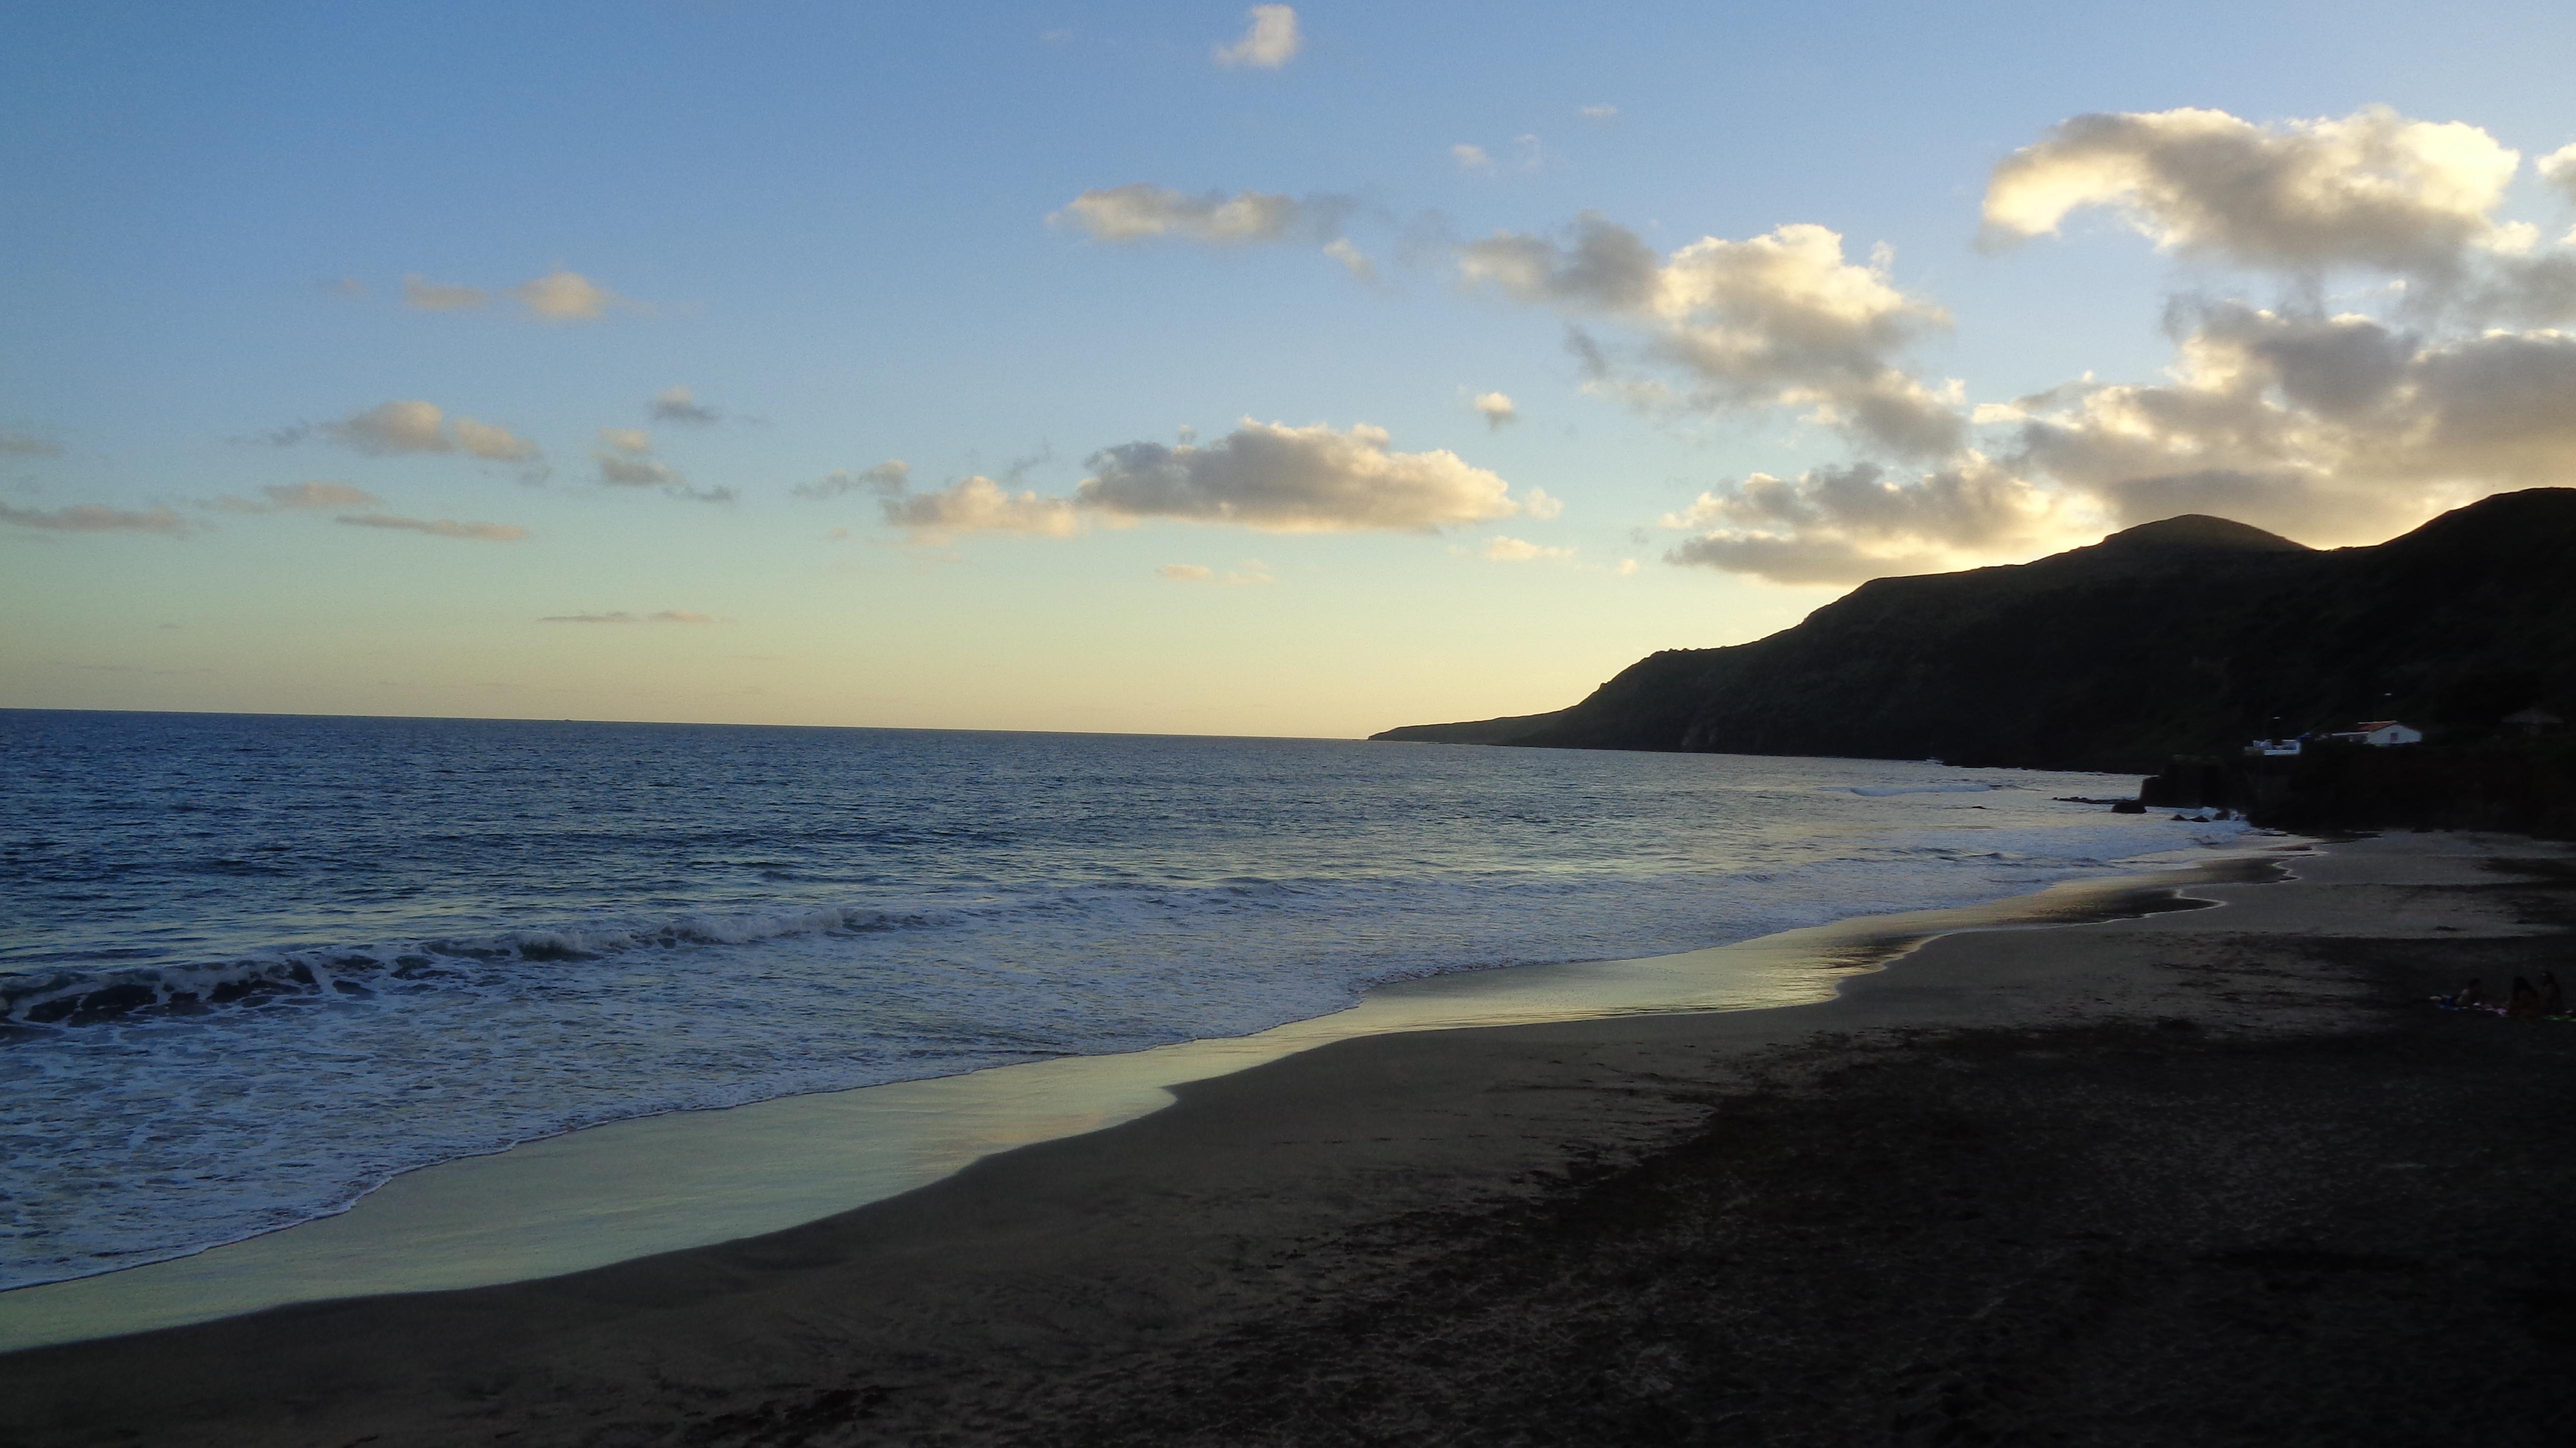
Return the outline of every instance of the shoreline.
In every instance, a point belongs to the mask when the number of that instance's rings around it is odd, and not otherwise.
[[[1170,1106],[1176,1089],[1340,1041],[1380,1035],[1677,1012],[1766,1010],[1830,1000],[1853,975],[1879,970],[1943,935],[2108,919],[2189,905],[2160,903],[2193,886],[2259,875],[2310,842],[2275,836],[2136,872],[2059,881],[2035,892],[1954,907],[1860,915],[1672,955],[1449,972],[1372,987],[1355,1006],[1246,1035],[1178,1042],[1137,1052],[1055,1058],[954,1074],[612,1121],[401,1172],[340,1210],[170,1258],[0,1291],[0,1353],[209,1322],[294,1303],[506,1285],[775,1233],[920,1189],[996,1153],[1109,1129]]]
[[[2288,883],[2208,887],[2228,908],[1941,937],[1820,1003],[1770,1010],[1626,1016],[1349,1039],[1178,1089],[1175,1106],[1112,1129],[990,1156],[929,1187],[785,1232],[499,1288],[304,1304],[217,1323],[0,1357],[0,1436],[32,1445],[132,1439],[227,1444],[1093,1442],[1641,1441],[1726,1423],[1737,1438],[1819,1442],[2092,1425],[2091,1441],[2549,1441],[2567,1344],[2576,1344],[2576,1262],[2555,1235],[2576,1171],[2564,1126],[2576,1089],[2576,1032],[2430,1010],[2423,998],[2464,967],[2489,975],[2564,958],[2576,887],[2566,851],[2529,842],[2403,836],[2309,855]]]

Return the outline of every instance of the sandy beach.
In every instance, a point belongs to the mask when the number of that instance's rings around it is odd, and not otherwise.
[[[2421,835],[2357,841],[2293,855],[2290,881],[2196,886],[2222,908],[1946,936],[1810,1005],[1367,1036],[1180,1088],[1177,1105],[1106,1130],[994,1155],[937,1184],[787,1231],[506,1286],[329,1302],[0,1357],[0,1440],[11,1443],[452,1444],[1923,1442],[2555,1442],[2576,1361],[2576,1029],[2431,1008],[2434,992],[2568,965],[2576,876],[2563,849],[2506,838]]]

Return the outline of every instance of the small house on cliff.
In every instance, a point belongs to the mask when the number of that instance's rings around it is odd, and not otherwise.
[[[2349,730],[2335,733],[2331,737],[2337,740],[2364,744],[2376,747],[2387,747],[2419,743],[2424,737],[2422,731],[2396,721],[2383,720],[2359,723]]]

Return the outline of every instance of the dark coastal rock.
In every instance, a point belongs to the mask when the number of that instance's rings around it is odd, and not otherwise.
[[[1551,714],[1387,730],[1380,740],[1879,758],[2147,773],[2176,754],[2214,754],[2265,737],[2366,717],[2417,720],[2447,734],[2494,730],[2515,710],[2576,711],[2576,591],[2565,587],[2565,559],[2576,554],[2576,489],[2545,488],[2489,497],[2379,546],[2319,551],[2229,520],[2192,516],[2155,522],[2035,563],[1871,581],[1780,634],[1731,648],[1668,650],[1639,661],[1574,706]]]

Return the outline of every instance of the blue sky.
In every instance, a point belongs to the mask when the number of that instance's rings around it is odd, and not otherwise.
[[[2225,6],[1298,6],[1228,64],[1255,21],[1235,4],[981,8],[631,2],[595,5],[18,7],[0,22],[0,608],[0,704],[1311,734],[1560,706],[1649,649],[1735,642],[1781,628],[1868,575],[2034,557],[2153,514],[2221,510],[2322,545],[2373,541],[2476,494],[2566,475],[2574,181],[2544,163],[2576,140],[2567,7]],[[1636,263],[1602,285],[1586,256]]]

